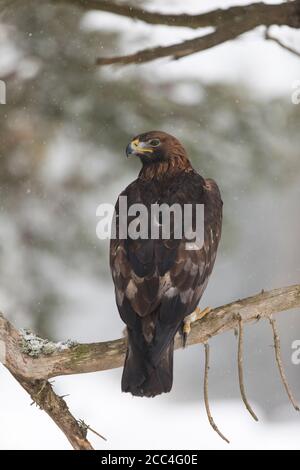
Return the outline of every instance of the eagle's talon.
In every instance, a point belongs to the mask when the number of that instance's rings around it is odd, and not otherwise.
[[[189,334],[191,330],[191,324],[201,319],[213,310],[212,309],[211,307],[207,307],[203,310],[202,311],[199,307],[195,307],[197,308],[190,314],[185,317],[183,327],[183,347],[187,346],[186,345],[187,339]]]

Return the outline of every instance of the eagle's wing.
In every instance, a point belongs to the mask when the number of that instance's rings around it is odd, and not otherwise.
[[[206,180],[203,185],[201,195],[197,194],[198,204],[204,204],[204,242],[202,246],[194,249],[187,249],[188,241],[184,238],[179,242],[175,249],[176,256],[170,267],[160,279],[160,285],[162,292],[160,299],[159,318],[156,325],[156,332],[151,349],[151,353],[154,363],[158,362],[161,355],[176,332],[181,325],[184,318],[195,310],[201,298],[206,287],[213,268],[221,235],[222,219],[222,201],[217,184],[212,180]],[[194,175],[189,184],[189,199],[194,186],[201,182]],[[165,243],[158,245],[158,249],[163,251],[163,256],[168,257],[168,250]]]
[[[198,203],[204,204],[204,243],[200,249],[186,250],[186,241],[184,238],[179,245],[175,262],[170,271],[171,284],[178,292],[181,302],[186,306],[186,315],[194,310],[199,302],[206,287],[213,268],[221,235],[222,221],[222,201],[218,187],[214,180],[206,179],[203,188],[203,193]]]
[[[143,203],[143,202],[138,180],[132,183],[121,193],[115,206],[116,226],[116,239],[111,239],[110,250],[110,264],[112,275],[114,281],[117,304],[121,317],[128,326],[135,324],[139,321],[141,317],[146,317],[155,309],[159,302],[159,288],[160,282],[155,261],[155,241],[150,238],[133,240],[132,238],[126,238],[122,239],[118,238],[122,215],[120,211],[119,201],[121,196],[126,196],[127,200],[127,206],[129,207],[133,204]],[[134,217],[127,216],[127,229]]]

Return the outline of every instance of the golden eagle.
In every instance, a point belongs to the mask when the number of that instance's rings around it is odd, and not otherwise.
[[[222,218],[222,201],[217,184],[211,179],[205,179],[194,170],[181,143],[174,137],[166,133],[158,131],[151,131],[135,137],[127,147],[125,154],[138,156],[142,163],[142,168],[137,179],[130,184],[120,195],[115,208],[116,236],[111,238],[110,253],[110,263],[115,289],[117,306],[122,320],[127,324],[128,345],[122,379],[122,391],[138,396],[152,397],[171,390],[173,378],[173,356],[174,338],[177,332],[188,332],[188,323],[184,322],[195,311],[206,287],[214,264],[221,234]],[[151,212],[151,206],[157,204],[166,204],[171,207],[176,204],[183,208],[187,203],[194,208],[198,205],[204,206],[204,229],[203,244],[187,249],[187,239],[184,234],[179,238],[174,236],[175,232],[174,216],[170,223],[170,234],[167,238],[160,232],[159,237],[153,238],[149,232],[147,237],[125,237],[119,234],[121,213],[120,204],[120,196],[126,196],[128,208],[134,204],[141,204]],[[128,228],[134,217],[129,215],[126,223]],[[158,226],[163,225],[160,218],[156,221]],[[196,227],[193,220],[192,227]]]

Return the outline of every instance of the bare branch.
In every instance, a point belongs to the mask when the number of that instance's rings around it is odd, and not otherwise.
[[[272,41],[277,44],[284,49],[295,55],[299,58],[300,56],[300,51],[298,51],[291,47],[283,43],[280,39],[270,35],[269,30],[267,27],[265,35],[265,39]]]
[[[238,369],[239,383],[242,399],[247,409],[255,421],[258,421],[258,419],[250,404],[249,403],[245,392],[243,368],[243,344],[244,332],[243,323],[241,318],[239,315],[238,326],[239,324],[238,333]]]
[[[86,438],[86,432],[90,427],[81,425],[71,414],[63,398],[55,394],[48,379],[55,376],[98,371],[112,369],[123,365],[125,356],[126,346],[124,338],[106,342],[74,345],[61,350],[59,344],[56,350],[51,349],[51,353],[43,351],[37,354],[32,355],[28,341],[22,332],[17,329],[6,319],[0,314],[0,360],[33,399],[54,421],[65,434],[75,449],[90,449],[91,445]],[[294,308],[300,307],[300,285],[295,285],[258,294],[217,308],[211,311],[210,314],[192,324],[192,328],[187,340],[187,345],[207,342],[210,337],[235,328],[238,314],[243,323],[256,322],[258,318],[267,317],[275,313]],[[276,355],[280,371],[284,378],[278,346],[278,336],[276,336]],[[182,347],[182,339],[178,336],[175,340],[175,345],[177,349]],[[206,376],[208,372],[208,358],[207,356]],[[208,394],[206,383],[206,398]],[[288,391],[285,378],[285,386]]]
[[[0,349],[2,343],[5,347],[5,354],[3,360],[10,370],[26,379],[48,379],[55,376],[84,373],[113,369],[123,365],[126,351],[125,338],[98,343],[79,344],[64,350],[58,350],[50,354],[41,354],[37,357],[33,357],[23,352],[21,344],[24,340],[23,335],[6,319],[0,315]],[[210,337],[235,328],[237,315],[241,316],[243,323],[255,322],[258,318],[268,317],[272,314],[294,308],[300,307],[300,284],[265,292],[213,309],[209,314],[199,321],[194,322],[187,340],[187,345],[207,342]],[[182,341],[179,336],[174,343],[177,349],[182,347]]]
[[[93,448],[86,437],[87,432],[73,416],[70,412],[64,399],[55,393],[49,381],[43,380],[38,380],[32,381],[26,380],[14,375],[15,378],[28,393],[31,397],[34,403],[38,405],[40,409],[45,411],[66,436],[74,450],[93,450]]]
[[[214,421],[213,417],[212,417],[209,404],[208,389],[208,384],[209,362],[209,347],[208,343],[204,343],[205,353],[205,362],[204,383],[204,399],[205,407],[208,419],[211,426],[214,430],[223,440],[229,444],[230,442],[222,433],[218,428]]]
[[[183,13],[179,14],[166,14],[149,11],[144,8],[135,7],[125,3],[114,2],[109,0],[52,0],[56,3],[76,5],[86,10],[95,10],[107,12],[129,18],[133,20],[139,20],[152,25],[164,25],[174,27],[202,28],[205,27],[218,27],[228,22],[236,23],[246,22],[252,17],[256,17],[256,24],[284,24],[285,18],[294,16],[297,11],[299,12],[299,0],[293,1],[293,5],[256,3],[248,5],[230,7],[226,9],[218,9],[203,13],[192,15]]]
[[[292,404],[296,411],[300,411],[299,406],[296,401],[288,384],[283,365],[281,357],[281,351],[279,334],[278,333],[275,318],[274,320],[271,316],[269,319],[272,328],[274,340],[275,355],[281,379],[286,391],[289,398]]]
[[[167,57],[171,57],[176,60],[181,58],[210,48],[235,38],[246,31],[244,28],[236,27],[231,29],[226,27],[217,29],[215,32],[193,39],[188,40],[168,46],[160,46],[142,50],[136,53],[128,55],[113,57],[101,57],[97,59],[96,64],[101,66],[103,65],[120,64],[145,63],[160,58]]]
[[[166,21],[162,24],[193,27],[213,27],[217,29],[214,32],[200,37],[164,47],[160,46],[142,50],[133,54],[114,57],[101,57],[97,59],[96,64],[101,65],[142,63],[165,57],[170,57],[174,59],[178,59],[201,51],[206,50],[233,39],[261,25],[269,26],[274,25],[287,25],[296,28],[300,28],[300,0],[281,4],[271,5],[260,3],[238,7],[233,7],[226,10],[216,10],[200,15],[169,15],[153,14],[145,11],[139,10],[133,14],[134,18],[142,19],[142,17],[158,21]],[[131,16],[128,10],[126,16]]]

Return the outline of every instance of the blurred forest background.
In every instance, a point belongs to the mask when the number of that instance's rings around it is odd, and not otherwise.
[[[0,107],[0,308],[18,327],[29,327],[42,336],[57,340],[70,338],[82,341],[114,339],[120,336],[123,326],[118,316],[108,264],[108,243],[96,238],[96,208],[102,202],[114,203],[118,193],[137,175],[139,163],[125,158],[124,148],[134,135],[147,130],[160,129],[176,135],[185,145],[196,169],[203,175],[215,178],[221,187],[224,203],[224,231],[215,269],[202,304],[216,306],[260,291],[299,282],[300,267],[299,236],[300,107],[291,103],[290,94],[262,99],[242,84],[238,87],[220,80],[209,83],[193,77],[163,77],[155,72],[165,62],[159,61],[143,67],[133,66],[125,73],[115,68],[99,69],[94,66],[95,58],[104,51],[106,55],[116,54],[124,38],[123,32],[109,27],[91,27],[90,17],[79,8],[36,1],[0,2],[0,78],[7,84],[7,104]],[[246,329],[246,378],[248,394],[271,419],[297,419],[290,408],[280,411],[287,402],[273,359],[272,336],[267,323],[262,322]],[[232,333],[212,339],[211,398],[222,400],[238,398],[236,371],[236,340]],[[199,385],[194,370],[201,370],[201,353],[194,347],[182,353],[177,353],[174,392],[167,398],[178,403],[199,401]],[[299,311],[279,316],[283,356],[291,384],[300,401],[300,368],[291,364],[291,342],[300,336]],[[113,382],[119,391],[119,374]]]

